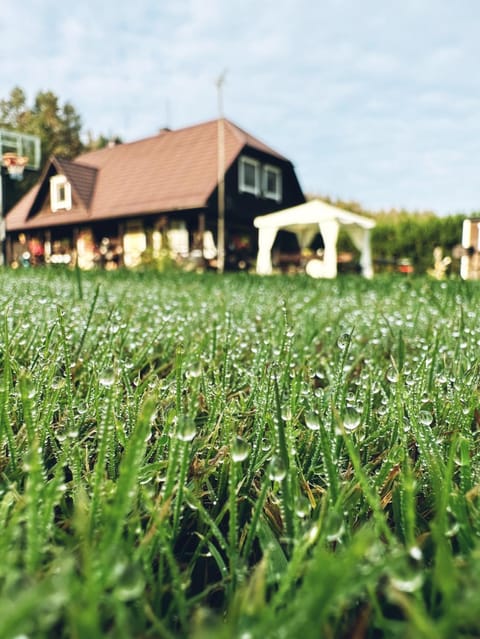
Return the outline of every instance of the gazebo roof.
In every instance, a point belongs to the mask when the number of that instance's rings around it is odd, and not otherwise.
[[[372,229],[375,225],[375,221],[371,219],[331,205],[318,199],[314,199],[303,204],[299,205],[273,213],[256,217],[254,220],[254,226],[259,229],[264,228],[272,228],[283,229],[295,232],[299,232],[309,226],[327,221],[337,221],[340,225],[349,226],[355,225],[365,229]]]

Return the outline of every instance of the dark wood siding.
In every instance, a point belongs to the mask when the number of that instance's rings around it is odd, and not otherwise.
[[[253,256],[257,250],[257,231],[253,225],[253,220],[256,216],[270,213],[304,203],[305,198],[295,173],[293,166],[290,162],[269,155],[252,148],[246,147],[228,170],[225,177],[225,221],[227,241],[236,235],[249,236],[249,249]],[[239,166],[242,155],[257,161],[262,165],[267,165],[275,167],[281,171],[282,179],[282,199],[278,201],[269,197],[239,191]],[[216,226],[218,215],[218,191],[215,190],[208,202],[207,221],[207,227],[216,233]]]

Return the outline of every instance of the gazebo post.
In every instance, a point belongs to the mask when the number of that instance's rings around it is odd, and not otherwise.
[[[271,249],[272,249],[278,230],[276,227],[263,227],[259,229],[258,244],[258,251],[256,269],[256,273],[263,275],[268,275],[272,273]]]
[[[324,256],[323,260],[325,269],[324,273],[324,277],[329,278],[335,278],[337,274],[337,243],[339,228],[339,224],[336,220],[332,219],[319,222],[319,228],[324,241]]]
[[[363,243],[360,260],[361,267],[363,276],[369,279],[373,278],[373,267],[372,262],[370,234],[370,229],[364,229],[363,239]]]

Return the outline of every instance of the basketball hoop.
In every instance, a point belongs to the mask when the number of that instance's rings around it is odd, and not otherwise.
[[[14,153],[5,153],[3,156],[3,166],[5,166],[11,179],[20,181],[22,180],[25,167],[28,162],[28,157],[20,156]]]

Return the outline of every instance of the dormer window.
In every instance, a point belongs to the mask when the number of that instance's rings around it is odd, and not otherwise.
[[[282,201],[282,172],[280,168],[269,164],[264,164],[259,161],[247,156],[241,156],[239,162],[239,191],[245,193],[249,193],[256,196],[274,200],[278,202]]]
[[[71,190],[71,186],[65,175],[55,175],[50,180],[50,188],[51,210],[54,212],[61,210],[70,210],[72,207]]]
[[[239,190],[243,192],[250,193],[256,195],[260,195],[260,163],[257,161],[251,158],[244,156],[240,158],[239,167]]]
[[[279,168],[269,165],[265,165],[263,169],[263,193],[266,198],[273,199],[280,202],[282,198],[282,175]]]

